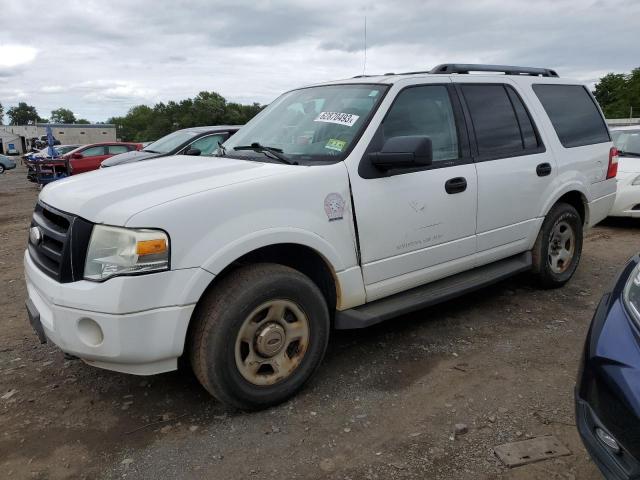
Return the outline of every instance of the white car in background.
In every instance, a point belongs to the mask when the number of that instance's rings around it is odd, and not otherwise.
[[[619,152],[618,170],[617,177],[617,193],[615,202],[609,216],[622,217],[629,217],[640,218],[640,125],[638,126],[622,127],[616,128],[611,130],[612,139]]]

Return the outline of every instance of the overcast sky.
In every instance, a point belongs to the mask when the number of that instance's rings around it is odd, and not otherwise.
[[[443,0],[350,1],[346,0],[221,1],[107,0],[56,1],[6,0],[2,2],[0,37],[0,101],[6,109],[22,100],[36,107],[41,117],[49,117],[53,108],[68,107],[78,116],[97,122],[126,112],[131,106],[192,97],[202,90],[214,90],[231,101],[268,103],[283,91],[307,84],[352,76],[363,73],[364,20],[367,16],[367,74],[423,70],[442,62],[493,63],[548,67],[556,69],[562,77],[575,77],[591,84],[608,71],[626,72],[640,65],[640,0],[475,0],[471,1]]]

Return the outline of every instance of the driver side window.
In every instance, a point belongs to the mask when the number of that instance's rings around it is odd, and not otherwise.
[[[201,151],[200,156],[212,156],[217,150],[219,146],[219,142],[222,143],[226,140],[226,135],[211,135],[200,138],[187,147],[187,150],[192,149],[197,149]]]
[[[458,139],[453,109],[446,86],[427,86],[411,87],[404,90],[398,95],[390,109],[382,125],[384,141],[397,136],[426,136],[431,139],[433,148],[433,162],[456,160],[460,157]]]

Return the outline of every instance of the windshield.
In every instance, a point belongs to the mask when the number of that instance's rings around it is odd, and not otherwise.
[[[626,153],[636,155],[640,155],[640,129],[634,130],[615,130],[611,131],[612,138],[615,146],[622,154]]]
[[[186,142],[197,134],[196,132],[185,130],[180,130],[167,135],[152,143],[143,149],[144,151],[156,153],[169,153]]]
[[[237,158],[270,158],[251,150],[234,150],[234,147],[248,146],[255,144],[265,147],[280,149],[282,154],[294,162],[319,161],[335,161],[342,160],[367,123],[382,98],[387,86],[354,84],[355,85],[331,85],[301,89],[285,93],[240,130],[224,144],[225,155]]]

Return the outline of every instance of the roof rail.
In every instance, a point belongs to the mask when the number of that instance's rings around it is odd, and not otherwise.
[[[555,70],[544,68],[522,67],[516,66],[477,64],[440,64],[432,69],[429,73],[434,74],[468,74],[471,72],[499,72],[508,75],[523,75],[549,77],[559,77]]]

